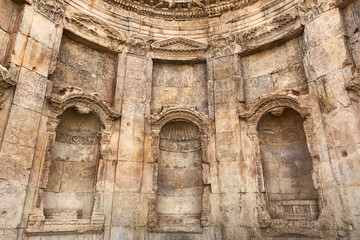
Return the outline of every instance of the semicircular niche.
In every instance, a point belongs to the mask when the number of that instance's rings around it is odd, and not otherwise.
[[[203,188],[202,175],[201,142],[199,129],[195,124],[185,121],[176,121],[165,124],[162,128],[160,134],[160,151],[158,179],[157,202],[156,207],[159,220],[159,226],[164,226],[181,227],[192,226],[200,224],[202,209]]]

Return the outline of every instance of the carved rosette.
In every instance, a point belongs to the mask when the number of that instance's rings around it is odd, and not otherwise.
[[[6,69],[5,67],[0,64],[0,111],[4,106],[3,104],[7,97],[9,96],[11,87],[15,86],[16,84],[16,77],[18,69],[17,67],[10,68],[10,70]]]
[[[39,12],[48,18],[55,23],[58,24],[60,23],[64,16],[65,10],[65,4],[60,0],[33,0],[33,5],[37,8]]]

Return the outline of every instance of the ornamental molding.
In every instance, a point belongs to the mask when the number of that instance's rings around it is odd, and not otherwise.
[[[235,53],[236,47],[235,35],[231,34],[230,34],[226,36],[220,35],[212,37],[209,41],[210,45],[209,50],[210,56],[214,58],[216,57],[227,56],[233,55]]]
[[[270,21],[236,34],[236,43],[239,47],[237,51],[239,53],[242,55],[247,55],[264,49],[265,48],[270,47],[279,42],[287,40],[292,39],[300,35],[303,31],[303,25],[301,24],[298,12],[294,11],[289,13],[283,14],[274,18]]]
[[[146,56],[148,53],[150,49],[151,39],[150,37],[146,38],[140,37],[136,35],[132,34],[130,34],[126,36],[126,40],[127,52],[128,53],[140,56]]]
[[[248,121],[257,124],[261,117],[267,113],[270,112],[275,115],[281,115],[285,107],[286,108],[291,108],[298,112],[303,118],[308,114],[306,109],[300,107],[298,100],[294,97],[287,95],[276,94],[260,98],[258,98],[256,102],[250,107],[246,110],[240,112],[239,117]]]
[[[65,17],[64,24],[64,28],[77,36],[93,43],[97,45],[101,44],[100,45],[112,51],[116,52],[120,52],[123,50],[126,39],[125,35],[118,31],[102,20],[93,16],[88,15],[83,13],[68,13]]]
[[[78,88],[74,87],[69,87],[64,90],[63,94],[53,94],[47,97],[47,98],[51,104],[53,117],[56,117],[63,113],[67,108],[72,107],[76,107],[80,111],[87,112],[91,110],[95,112],[99,117],[101,121],[105,124],[105,129],[111,128],[113,120],[117,119],[121,115],[116,113],[107,105],[107,103],[102,100],[95,94],[87,94],[82,90]]]
[[[171,58],[179,60],[185,60],[182,58],[203,58],[203,53],[208,49],[208,44],[190,39],[185,38],[181,37],[175,37],[169,39],[157,41],[151,44],[151,47],[154,53],[154,58]]]
[[[65,4],[60,0],[33,0],[32,4],[40,13],[55,23],[58,24],[60,23],[64,16],[65,10]]]
[[[188,20],[200,18],[213,17],[220,16],[223,12],[233,11],[254,4],[260,0],[232,0],[214,1],[214,2],[206,0],[180,0],[176,1],[164,0],[146,0],[142,1],[124,0],[103,0],[106,2],[120,7],[126,10],[132,11],[145,16],[161,18],[168,20]]]
[[[200,113],[193,107],[189,106],[183,106],[179,107],[175,106],[170,106],[168,107],[164,107],[161,113],[154,115],[151,116],[151,124],[153,128],[153,129],[160,130],[162,126],[171,121],[176,121],[183,120],[191,122],[198,126],[199,130],[202,134],[207,132],[208,119]]]
[[[9,96],[11,91],[10,90],[12,87],[16,85],[16,78],[18,71],[18,67],[10,67],[10,69],[9,70],[2,65],[0,63],[0,110],[4,108],[4,102],[8,96]]]

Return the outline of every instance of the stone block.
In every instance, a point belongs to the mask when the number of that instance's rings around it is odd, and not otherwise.
[[[241,157],[240,140],[240,136],[239,132],[226,132],[224,133],[220,133],[216,134],[216,160],[222,162],[239,161]]]
[[[14,104],[15,104],[33,111],[37,112],[41,112],[44,101],[47,81],[46,77],[38,74],[25,68],[21,68],[16,89],[14,99]]]
[[[146,226],[146,222],[148,211],[148,198],[144,195],[137,193],[114,193],[113,205],[114,207],[112,213],[112,227],[133,227]]]
[[[231,194],[227,193],[229,194],[221,194],[220,210],[221,212],[221,222],[224,226],[229,227],[239,226],[245,224],[241,222],[240,213],[241,215],[241,204],[240,206],[241,200],[241,196],[238,192],[238,194]]]
[[[233,56],[226,56],[228,57],[224,57],[218,58],[213,60],[213,67],[214,79],[215,81],[219,80],[223,80],[230,79],[234,76],[233,61]]]
[[[140,190],[141,184],[142,175],[143,167],[143,163],[141,162],[126,162],[118,161],[116,169],[115,190],[117,192],[137,192]]]
[[[145,79],[139,79],[127,78],[125,82],[125,86],[123,98],[124,101],[132,102],[141,103],[145,102],[145,90],[146,84]]]
[[[28,41],[26,48],[25,53],[23,60],[23,66],[42,75],[43,76],[47,78],[50,65],[51,55],[51,49],[31,38],[29,38]]]
[[[211,189],[211,193],[220,193],[219,179],[218,176],[218,163],[210,163],[210,179]]]
[[[252,102],[250,101],[254,101],[259,97],[263,95],[268,94],[272,91],[274,90],[274,83],[271,74],[267,74],[260,76],[251,78],[247,80],[245,84],[246,100]]]
[[[148,193],[152,192],[153,186],[154,168],[154,164],[150,163],[144,163],[143,177],[142,179],[141,188],[141,192],[144,193]]]
[[[18,32],[19,33],[15,33],[11,36],[13,37],[14,45],[12,49],[11,50],[11,55],[9,56],[9,60],[19,66],[23,63],[23,60],[27,44],[28,38],[24,35],[22,33]]]
[[[216,133],[219,133],[234,132],[239,130],[239,120],[237,108],[237,103],[226,103],[222,104],[216,104],[215,107],[215,116],[216,118],[215,123],[216,129]]]
[[[114,191],[115,178],[116,166],[116,161],[110,160],[102,160],[103,162],[104,167],[103,171],[104,171],[103,175],[104,187],[104,191],[109,193]]]
[[[144,137],[144,123],[145,125],[144,113],[145,109],[143,104],[128,103],[124,103],[122,116],[121,122],[120,139],[118,152],[118,156],[119,160],[134,161],[143,161]]]
[[[224,230],[223,235],[224,239],[234,240],[235,239],[247,239],[251,238],[250,236],[249,229],[245,227],[225,227]]]
[[[30,172],[30,169],[32,165],[33,157],[34,153],[34,149],[29,147],[20,146],[16,144],[6,143],[8,142],[3,142],[0,154],[0,159],[2,163],[1,174],[2,178],[5,180],[15,184],[21,184],[25,186],[27,183]]]
[[[19,31],[26,36],[29,36],[31,30],[34,19],[34,9],[31,5],[25,4],[24,4],[22,12],[22,17],[20,21],[21,21],[19,27]],[[32,28],[37,28],[38,25],[36,24],[43,24],[40,22],[36,22],[35,26]],[[48,30],[46,28],[42,30],[44,31]],[[50,45],[49,47],[51,47]]]
[[[42,114],[40,121],[40,123],[38,129],[38,135],[37,139],[36,146],[35,146],[37,150],[44,151],[47,149],[48,139],[48,128],[47,130],[48,117],[43,115]]]
[[[146,66],[147,62],[146,58],[133,56],[132,55],[128,55],[127,57],[127,61],[126,66],[127,66],[126,73],[126,78],[131,79],[145,79],[146,73]]]
[[[41,115],[38,113],[22,107],[21,106],[13,105],[10,114],[9,119],[4,138],[4,142],[5,141],[9,143],[19,144],[19,145],[33,148],[35,147]]]
[[[218,104],[235,102],[237,98],[237,86],[236,81],[235,81],[231,79],[226,79],[228,80],[219,80],[215,81],[214,88],[214,92],[215,104]]]
[[[133,240],[134,238],[134,229],[132,228],[114,227],[112,227],[111,230],[111,235],[110,239],[116,239],[129,240]]]
[[[35,155],[34,153],[33,163],[31,169],[28,185],[28,187],[32,188],[36,188],[36,187],[38,183],[38,179],[40,174],[41,164],[42,163],[45,156],[45,151],[43,150],[35,149]]]
[[[4,228],[6,229],[0,229],[0,239],[12,240],[16,240],[18,239],[17,236],[17,230],[15,229],[8,229]]]
[[[323,76],[333,71],[343,67],[347,62],[352,62],[347,49],[347,45],[344,37],[345,31],[343,27],[342,18],[339,8],[335,8],[329,11],[328,11],[305,26],[304,37],[306,43],[309,47],[308,51],[305,55],[305,59],[307,76],[311,76],[312,80]],[[331,56],[338,56],[335,58]]]
[[[13,18],[16,12],[16,7],[17,7],[15,3],[10,1],[1,1],[0,4],[0,17],[1,15],[0,22],[0,28],[7,32],[10,32],[10,29]]]
[[[234,162],[220,162],[218,166],[219,172],[219,181],[220,189],[222,193],[239,193],[240,191],[240,183],[241,185],[240,178],[239,170],[240,168],[240,163],[236,161]]]
[[[30,37],[48,47],[49,48],[53,48],[54,40],[55,42],[56,31],[56,27],[54,23],[39,13],[35,13],[33,17],[33,21],[34,23],[31,28],[30,35]]]

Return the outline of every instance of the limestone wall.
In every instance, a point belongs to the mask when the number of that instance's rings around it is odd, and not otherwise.
[[[359,203],[360,120],[359,22],[360,16],[360,0],[278,0],[238,1],[239,7],[227,10],[219,9],[211,2],[181,2],[181,11],[195,10],[206,16],[178,19],[160,16],[174,10],[162,1],[161,13],[148,14],[153,2],[137,3],[127,9],[111,0],[33,0],[0,0],[0,170],[0,239],[282,239],[357,239],[360,235]],[[218,9],[207,16],[205,9]],[[144,10],[133,8],[143,3]]]

